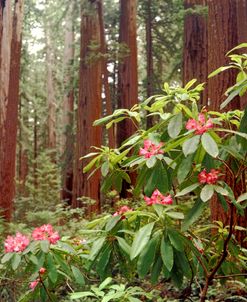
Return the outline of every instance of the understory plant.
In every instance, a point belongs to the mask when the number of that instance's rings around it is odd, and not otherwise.
[[[199,101],[204,84],[196,85],[196,80],[192,80],[183,87],[172,87],[165,83],[163,87],[163,94],[154,96],[128,110],[119,108],[111,115],[96,121],[94,125],[104,125],[108,128],[127,118],[139,126],[138,130],[117,149],[102,146],[86,156],[83,160],[89,160],[83,172],[100,169],[104,178],[101,190],[107,193],[111,190],[121,192],[123,182],[129,183],[129,190],[137,202],[130,201],[110,213],[104,214],[87,223],[85,227],[69,238],[51,241],[49,232],[54,233],[46,224],[38,229],[39,237],[19,235],[5,239],[5,254],[0,268],[5,278],[9,278],[13,274],[17,277],[24,276],[21,280],[30,281],[30,288],[19,301],[61,301],[61,296],[82,301],[149,301],[150,293],[156,284],[162,285],[166,282],[171,282],[177,287],[183,290],[183,299],[189,298],[194,284],[198,285],[200,292],[200,301],[205,302],[209,287],[214,280],[224,281],[230,278],[236,278],[243,283],[246,270],[247,250],[240,246],[235,235],[237,231],[246,233],[246,228],[235,225],[235,217],[246,213],[247,198],[245,176],[247,165],[247,109],[224,112],[209,111],[206,107],[200,108]],[[209,203],[212,199],[223,207],[229,216],[228,221],[209,222]],[[242,94],[247,86],[246,79],[238,75],[236,85],[228,90],[227,104],[236,94]],[[227,68],[238,68],[242,76],[245,71],[247,56],[231,55],[233,63]],[[143,116],[154,116],[156,122],[150,129],[143,129]],[[109,277],[119,280],[118,285],[110,283]],[[140,287],[144,281],[151,284],[144,289]],[[136,174],[135,180],[132,184],[130,174]],[[199,221],[202,213],[207,216]],[[214,75],[227,67],[216,71]]]

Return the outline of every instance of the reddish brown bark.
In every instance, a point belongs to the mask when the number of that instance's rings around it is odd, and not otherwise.
[[[183,81],[184,85],[188,82],[193,79],[197,79],[199,83],[207,82],[208,68],[208,51],[207,38],[208,33],[207,26],[207,18],[205,15],[193,14],[186,14],[184,22],[184,40],[183,63]],[[185,0],[184,5],[185,9],[193,8],[197,5],[207,6],[207,0]],[[202,92],[201,103],[202,107],[207,105],[207,88]]]
[[[100,209],[100,173],[98,170],[89,180],[87,174],[82,174],[82,169],[85,164],[85,160],[81,161],[80,158],[90,152],[90,146],[101,146],[102,132],[101,127],[93,127],[92,125],[94,120],[98,119],[101,115],[102,109],[101,99],[102,85],[102,64],[101,57],[98,56],[101,48],[99,17],[97,9],[97,3],[92,0],[87,0],[90,10],[82,8],[81,29],[81,51],[80,55],[81,61],[80,65],[79,86],[79,95],[77,117],[77,132],[75,154],[73,190],[73,198],[72,203],[73,207],[86,206],[77,199],[85,195],[97,201],[96,204],[88,210],[97,211]],[[90,47],[94,43],[94,50]],[[95,48],[97,44],[99,48]]]
[[[103,7],[102,0],[98,0],[98,10],[100,26],[101,47],[101,52],[103,56],[102,59],[102,63],[103,81],[103,85],[105,97],[106,107],[106,113],[107,115],[111,115],[113,110],[112,111],[112,106],[110,90],[108,79],[109,74],[107,68],[107,47],[105,39],[104,23],[103,12]],[[115,146],[114,127],[111,127],[108,131],[108,143],[110,148],[114,148]]]
[[[134,104],[138,103],[138,89],[137,66],[137,52],[136,29],[136,7],[137,5],[136,0],[120,0],[120,29],[119,42],[126,44],[129,50],[129,53],[119,65],[119,71],[118,94],[119,100],[118,107],[130,109]],[[129,119],[119,123],[117,130],[117,142],[118,146],[126,139],[132,135],[136,130],[134,125]]]
[[[13,201],[15,194],[15,174],[16,152],[16,145],[18,117],[19,86],[20,66],[21,44],[21,35],[23,12],[23,0],[16,0],[14,10],[13,21],[12,26],[13,26],[11,46],[11,52],[10,67],[9,71],[5,70],[9,73],[9,80],[6,98],[6,118],[3,126],[4,132],[3,140],[1,141],[2,147],[0,158],[0,169],[1,173],[0,186],[0,205],[3,210],[3,215],[6,220],[10,220],[13,209]]]
[[[147,0],[147,12],[145,25],[146,27],[146,51],[147,71],[147,97],[151,97],[154,93],[154,74],[153,53],[153,42],[152,31],[153,21],[152,6],[152,2],[151,0]],[[148,117],[147,120],[147,128],[153,127],[154,123],[154,117]]]
[[[68,204],[72,204],[72,197],[73,175],[73,122],[74,100],[73,75],[74,48],[74,33],[73,22],[72,22],[74,6],[72,1],[67,12],[65,22],[65,36],[64,59],[64,67],[65,71],[64,76],[64,87],[65,91],[63,101],[63,118],[62,123],[64,130],[62,137],[63,158],[62,177],[62,187],[61,198],[67,202]]]
[[[230,61],[224,56],[228,51],[237,45],[247,40],[247,16],[246,1],[244,0],[235,1],[227,0],[218,1],[208,0],[209,7],[208,48],[208,68],[210,72],[221,66],[226,65]],[[224,94],[228,87],[232,86],[235,83],[236,75],[235,71],[230,70],[224,72],[213,78],[209,79],[208,84],[208,95],[210,102],[210,109],[215,110],[219,110],[220,105],[225,98]],[[220,204],[215,198],[211,203],[211,214],[212,220],[220,220],[229,225],[229,213],[225,213],[219,205]],[[243,108],[246,104],[247,96],[240,98],[235,98],[224,111],[230,109],[228,110]],[[238,225],[246,227],[247,211],[244,218],[236,215],[234,215],[234,225]],[[235,191],[236,197],[247,190],[244,182],[237,184]],[[236,236],[241,243],[245,235],[243,232],[237,232]],[[229,181],[227,175],[225,181]]]

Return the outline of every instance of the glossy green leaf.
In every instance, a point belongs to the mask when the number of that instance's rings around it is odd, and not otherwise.
[[[186,158],[189,154],[194,154],[197,149],[199,145],[200,141],[200,136],[198,135],[196,135],[188,139],[183,143],[182,148],[183,152]]]
[[[169,240],[165,240],[164,237],[161,241],[161,245],[160,248],[162,260],[165,266],[169,272],[172,270],[174,262],[173,248]]]
[[[157,159],[155,156],[151,156],[150,158],[146,160],[146,166],[149,168],[151,168],[155,166]]]
[[[156,284],[158,280],[158,278],[162,269],[162,260],[160,256],[159,255],[155,262],[152,268],[151,273],[151,282],[152,284]]]
[[[179,134],[181,132],[182,126],[182,114],[180,111],[179,113],[172,117],[168,125],[168,133],[171,138],[176,138]]]
[[[204,133],[201,138],[203,148],[204,148],[207,153],[213,157],[217,157],[219,153],[219,151],[218,146],[214,140],[208,133]]]
[[[74,299],[78,299],[86,297],[97,297],[94,293],[90,292],[86,292],[88,291],[84,292],[81,292],[73,293],[70,295],[70,299],[72,300]]]
[[[156,236],[149,241],[146,246],[141,253],[138,260],[137,265],[137,271],[140,277],[143,278],[146,276],[154,260],[156,251],[156,248],[158,241],[159,238]]]
[[[73,274],[77,284],[82,285],[86,284],[85,283],[85,280],[83,275],[80,270],[76,267],[72,265],[71,267],[72,271]]]
[[[131,249],[130,255],[130,259],[132,260],[139,255],[148,242],[150,238],[154,223],[150,223],[139,229],[135,236]]]
[[[212,198],[212,197],[214,193],[214,186],[212,185],[205,185],[202,189],[200,195],[201,200],[205,202]]]
[[[171,243],[174,248],[179,251],[183,251],[184,249],[184,247],[181,239],[181,235],[176,230],[172,229],[168,229],[168,236]]]
[[[192,168],[193,157],[195,157],[192,154],[183,159],[179,166],[177,173],[177,176],[179,184],[181,184],[185,179],[191,170]]]
[[[21,260],[21,256],[19,254],[15,253],[14,254],[11,260],[12,269],[15,270],[17,269],[20,264]]]
[[[179,197],[187,194],[193,191],[198,187],[199,187],[200,183],[195,183],[185,188],[181,191],[176,194],[176,197]]]
[[[106,239],[105,237],[101,237],[94,241],[91,251],[90,255],[89,256],[89,260],[94,260],[97,256],[103,246],[104,243]]]
[[[199,199],[197,199],[197,200],[193,206],[188,212],[185,216],[185,218],[182,224],[182,230],[183,232],[187,231],[192,224],[200,217],[203,211],[206,206],[206,204]]]

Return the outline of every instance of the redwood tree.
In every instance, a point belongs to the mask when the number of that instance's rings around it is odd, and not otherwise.
[[[82,173],[82,169],[85,164],[85,160],[81,161],[80,158],[89,152],[91,146],[101,146],[101,128],[92,126],[93,122],[101,116],[102,108],[101,102],[102,82],[102,63],[100,51],[101,47],[99,17],[97,7],[97,2],[93,0],[87,0],[85,5],[82,7],[81,26],[81,40],[80,63],[79,88],[79,92],[77,116],[77,129],[74,166],[73,195],[72,205],[76,207],[84,204],[77,199],[83,196],[86,196],[96,200],[96,204],[90,209],[96,211],[100,209],[100,173],[98,170],[89,180],[87,175]]]
[[[237,45],[247,40],[247,16],[246,0],[241,0],[237,1],[225,0],[220,1],[208,0],[209,7],[208,48],[208,71],[211,72],[217,68],[226,64],[229,63],[225,55],[228,51]],[[220,105],[225,98],[224,94],[228,87],[232,86],[235,82],[236,74],[233,69],[232,69],[209,79],[208,87],[208,95],[210,103],[210,109],[215,110],[219,110]],[[221,220],[225,225],[229,224],[229,213],[227,213],[219,206],[219,202],[214,199],[211,203],[211,210],[212,220]],[[231,102],[227,108],[230,110],[244,108],[246,105],[247,96],[241,98],[237,97]],[[234,225],[241,225],[246,227],[247,211],[244,218],[236,215],[234,216]],[[238,183],[235,194],[238,196],[246,191],[246,185],[244,181],[242,184]],[[242,241],[245,234],[237,232],[236,236],[239,241]],[[227,174],[225,177],[227,182]]]
[[[23,0],[15,0],[13,18],[11,18],[11,1],[4,1],[5,5],[2,10],[3,16],[3,30],[1,47],[1,71],[0,92],[1,106],[0,110],[3,114],[1,120],[0,126],[1,130],[0,169],[0,206],[3,211],[3,216],[10,221],[13,208],[13,201],[15,193],[15,174],[16,152],[16,144],[18,117],[19,86],[20,68],[21,44],[21,37],[23,13]]]
[[[194,12],[189,11],[185,14],[184,27],[184,39],[183,62],[183,81],[184,85],[193,78],[197,79],[199,83],[207,82],[208,68],[208,58],[207,54],[208,50],[207,40],[208,36],[207,23],[207,18],[206,14],[203,14],[194,10]],[[206,6],[207,4],[207,0],[184,0],[184,6],[185,10],[191,9],[195,9],[197,5]],[[207,105],[207,89],[205,89],[202,95],[201,104],[203,105]]]
[[[70,205],[72,202],[72,196],[73,174],[73,121],[74,99],[73,76],[74,49],[74,34],[73,19],[74,2],[71,0],[68,10],[66,14],[65,23],[65,34],[64,57],[64,86],[63,109],[63,114],[62,123],[64,130],[62,136],[63,165],[62,168],[62,199],[67,201]]]
[[[120,0],[120,25],[119,42],[125,44],[128,48],[128,53],[123,60],[119,65],[118,81],[118,96],[119,100],[118,107],[121,108],[126,108],[130,109],[134,104],[138,103],[138,88],[137,65],[137,52],[136,29],[136,9],[137,5],[136,0]],[[117,144],[120,145],[122,141],[123,141],[132,135],[136,129],[133,124],[130,120],[125,120],[119,123],[117,130]]]

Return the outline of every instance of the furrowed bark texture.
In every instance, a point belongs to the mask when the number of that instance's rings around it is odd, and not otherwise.
[[[86,196],[96,200],[96,204],[87,210],[92,211],[100,211],[100,173],[98,170],[89,180],[87,174],[82,173],[83,166],[85,166],[85,160],[81,161],[80,158],[90,152],[90,146],[101,146],[102,132],[101,127],[92,127],[93,122],[101,116],[102,108],[101,100],[102,84],[102,62],[101,57],[99,54],[101,47],[99,19],[97,8],[97,3],[94,1],[87,1],[89,8],[82,9],[81,30],[81,51],[80,55],[81,59],[80,69],[79,90],[79,96],[77,116],[77,132],[75,154],[73,189],[73,199],[72,203],[73,207],[83,206],[83,203],[77,199],[83,196]]]
[[[184,85],[188,82],[194,78],[198,80],[198,83],[202,83],[207,82],[208,68],[208,45],[207,41],[208,37],[207,22],[207,16],[197,14],[186,14],[184,22],[184,41],[183,64],[183,83]],[[185,0],[184,5],[185,9],[193,8],[197,5],[207,6],[207,0]],[[201,105],[206,107],[207,103],[207,88],[202,92],[201,101]]]
[[[110,88],[108,80],[109,73],[107,69],[107,46],[105,38],[104,22],[103,11],[103,5],[102,0],[98,0],[98,10],[100,26],[101,47],[101,52],[103,55],[102,62],[103,82],[104,91],[105,97],[105,101],[106,115],[111,115],[113,110],[112,111],[112,106]],[[108,143],[110,148],[114,148],[115,146],[115,142],[114,127],[112,127],[107,131],[108,137]]]
[[[147,75],[147,88],[146,86],[147,92],[147,98],[148,98],[154,94],[154,72],[153,51],[153,38],[152,33],[153,19],[152,6],[152,2],[151,0],[147,0],[146,5],[147,5],[146,14],[145,26],[146,28],[146,61],[147,65],[146,69]],[[151,128],[154,124],[154,117],[149,116],[151,117],[147,117],[147,128]]]
[[[247,4],[245,0],[234,1],[228,0],[224,0],[218,1],[208,0],[209,9],[208,56],[209,63],[208,65],[209,73],[221,66],[225,65],[230,62],[225,56],[226,52],[241,43],[246,42],[247,38]],[[228,70],[208,80],[208,95],[210,102],[210,109],[215,110],[219,110],[220,105],[225,98],[224,94],[228,87],[232,86],[235,82],[236,76],[236,72],[233,70]],[[229,224],[229,213],[224,212],[217,199],[213,199],[211,203],[211,214],[212,220],[222,220],[226,225]],[[241,98],[236,97],[223,111],[243,108],[246,106],[247,95]],[[247,211],[244,217],[234,214],[234,225],[238,225],[246,227]],[[236,187],[236,197],[245,192],[246,190],[244,175],[242,175],[242,181],[239,182]],[[245,236],[244,232],[236,232],[236,238],[241,244]],[[227,174],[225,181],[228,182]]]
[[[130,109],[134,104],[138,103],[138,91],[137,68],[137,53],[136,30],[136,0],[120,0],[120,31],[119,42],[124,44],[128,47],[129,53],[123,61],[119,66],[119,71],[118,94],[119,100],[118,107]],[[136,130],[132,122],[128,119],[123,121],[118,124],[117,133],[117,145],[119,146],[122,142],[133,134]]]
[[[63,101],[63,118],[62,123],[64,130],[62,137],[63,160],[62,183],[62,194],[61,198],[67,202],[68,204],[72,204],[72,197],[73,175],[73,146],[74,142],[73,137],[73,122],[74,100],[73,77],[74,46],[74,31],[72,19],[73,15],[73,1],[71,1],[65,20],[65,36],[64,59],[64,67],[65,71],[64,76],[64,87],[65,91]]]
[[[7,17],[11,19],[7,21],[12,23],[12,31],[10,23],[6,25],[9,26],[8,33],[11,33],[11,51],[8,51],[8,44],[3,43],[2,46],[6,48],[1,54],[5,67],[3,68],[6,74],[2,75],[2,67],[1,70],[1,83],[4,82],[3,93],[0,98],[4,100],[3,109],[5,112],[5,116],[3,122],[1,125],[1,134],[0,167],[0,206],[3,210],[3,215],[6,220],[10,220],[13,209],[13,201],[15,194],[15,174],[16,152],[17,131],[18,119],[19,86],[20,68],[21,42],[21,35],[23,15],[23,0],[15,0],[13,19],[11,17],[11,12],[5,15]],[[12,10],[9,3],[7,0],[4,5],[8,5],[4,8]],[[9,36],[5,35],[5,42],[9,43]],[[10,54],[10,60],[8,64],[6,64],[5,58],[9,59]]]

